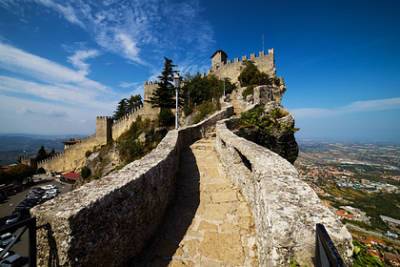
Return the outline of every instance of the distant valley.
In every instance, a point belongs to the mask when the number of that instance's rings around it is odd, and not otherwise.
[[[31,156],[35,155],[40,147],[43,145],[47,151],[51,151],[53,148],[57,151],[63,151],[63,141],[73,137],[83,137],[78,135],[40,135],[18,134],[0,134],[0,165],[5,165],[15,163],[18,157],[22,155]]]

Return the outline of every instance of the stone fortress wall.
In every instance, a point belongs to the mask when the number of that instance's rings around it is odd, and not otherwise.
[[[225,171],[233,183],[239,187],[244,197],[251,207],[256,226],[259,266],[287,266],[292,258],[302,266],[313,266],[312,258],[315,254],[315,232],[316,224],[321,222],[325,226],[340,254],[347,263],[351,262],[352,248],[352,237],[346,228],[335,215],[323,205],[313,189],[300,179],[294,166],[277,154],[267,149],[234,134],[229,128],[235,124],[235,119],[229,119],[218,122],[216,128],[216,150]]]
[[[258,56],[253,53],[248,57],[245,55],[240,58],[235,58],[230,61],[224,51],[218,51],[211,57],[212,65],[209,73],[214,75],[220,79],[228,78],[234,83],[238,83],[238,77],[241,71],[245,66],[245,61],[249,60],[253,62],[257,66],[260,71],[267,73],[271,77],[276,75],[276,71],[274,57],[274,49],[269,49],[266,55],[263,50],[259,52]]]
[[[127,165],[123,169],[91,182],[36,207],[31,210],[32,215],[36,217],[38,225],[48,225],[37,231],[38,255],[38,266],[47,266],[50,261],[57,262],[59,266],[129,266],[129,262],[142,250],[149,239],[153,236],[161,222],[168,205],[175,193],[175,178],[178,168],[180,157],[180,151],[211,132],[215,131],[216,122],[222,119],[230,117],[233,113],[232,105],[227,105],[210,117],[197,124],[176,130],[169,131],[155,149],[142,158]]]
[[[72,171],[84,165],[86,157],[85,155],[87,151],[91,151],[91,152],[112,141],[116,141],[122,134],[128,130],[133,122],[140,116],[144,119],[149,119],[153,120],[157,118],[159,111],[157,108],[153,108],[149,102],[147,101],[157,87],[156,83],[145,82],[145,100],[143,106],[140,107],[121,118],[115,121],[110,117],[104,116],[98,116],[96,119],[96,130],[95,134],[82,139],[77,143],[66,148],[64,152],[58,153],[54,156],[37,163],[38,168],[43,167],[46,171],[61,172]]]
[[[315,223],[323,223],[345,261],[349,259],[352,251],[350,234],[333,213],[323,206],[315,193],[307,184],[300,180],[294,167],[278,155],[265,148],[237,136],[228,128],[236,119],[228,119],[233,113],[232,105],[228,105],[210,117],[197,124],[169,132],[155,149],[142,158],[129,164],[120,170],[58,197],[32,209],[30,213],[37,218],[38,225],[48,225],[38,230],[38,266],[46,266],[51,259],[61,266],[127,266],[140,253],[152,236],[156,233],[169,204],[175,193],[175,179],[179,164],[181,151],[197,140],[216,130],[216,149],[222,165],[228,176],[239,188],[251,207],[256,226],[259,266],[286,266],[290,259],[294,259],[301,264],[310,264],[315,251]]]

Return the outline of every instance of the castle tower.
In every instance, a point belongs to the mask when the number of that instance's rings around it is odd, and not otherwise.
[[[228,56],[227,55],[223,50],[217,50],[211,57],[211,66],[212,70],[217,70],[222,66],[225,64],[226,64]]]
[[[105,144],[109,143],[112,139],[112,128],[113,120],[111,117],[103,116],[97,116],[96,119],[96,138],[100,143]]]

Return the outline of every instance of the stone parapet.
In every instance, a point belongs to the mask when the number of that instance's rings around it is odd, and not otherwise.
[[[296,261],[302,265],[313,266],[312,260],[315,255],[315,229],[317,223],[323,223],[345,262],[350,262],[352,253],[352,237],[346,228],[332,212],[322,204],[315,192],[304,182],[298,176],[298,172],[288,161],[269,150],[234,134],[227,126],[235,122],[231,120],[226,120],[218,123],[216,129],[216,150],[226,173],[235,184],[240,187],[242,193],[251,206],[256,225],[258,254],[260,266],[288,266],[291,259]]]
[[[58,266],[127,266],[144,247],[147,242],[153,235],[160,224],[167,207],[175,192],[175,177],[179,163],[181,150],[214,130],[216,122],[232,115],[233,111],[232,106],[226,106],[221,110],[199,123],[182,129],[170,131],[153,151],[142,158],[127,165],[122,169],[98,180],[95,180],[32,209],[32,216],[36,216],[38,225],[46,225],[37,231],[38,251],[38,266],[47,266],[54,263]]]

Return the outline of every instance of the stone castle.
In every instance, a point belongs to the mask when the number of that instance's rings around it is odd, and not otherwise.
[[[133,111],[117,121],[113,121],[112,117],[102,116],[96,117],[96,130],[95,134],[82,139],[75,144],[65,147],[64,152],[58,153],[52,157],[37,163],[38,168],[43,167],[46,171],[59,172],[64,172],[78,169],[84,165],[87,151],[91,152],[112,141],[116,141],[124,132],[128,130],[133,121],[139,116],[145,119],[156,119],[159,112],[159,108],[153,108],[149,101],[157,87],[157,82],[151,81],[147,81],[144,85],[144,102],[142,107]],[[238,83],[238,77],[241,71],[245,66],[245,61],[249,60],[255,63],[258,68],[272,77],[276,75],[273,49],[269,49],[266,55],[262,50],[257,57],[253,52],[250,57],[244,56],[229,61],[227,54],[222,50],[217,50],[211,57],[211,66],[208,74],[214,75],[220,79],[228,78],[234,83]]]
[[[316,233],[316,224],[323,224],[334,245],[346,264],[351,265],[352,237],[344,225],[321,201],[311,187],[302,180],[293,165],[285,159],[272,151],[236,134],[235,127],[238,118],[233,115],[260,105],[279,104],[284,90],[278,85],[256,86],[251,99],[242,99],[240,92],[231,95],[229,102],[221,101],[221,109],[199,123],[169,131],[156,148],[142,158],[132,162],[120,169],[31,209],[31,213],[42,227],[37,232],[38,266],[47,266],[51,263],[61,266],[291,266],[313,266],[325,252],[318,243],[320,238]],[[144,106],[116,122],[107,117],[97,117],[96,134],[66,149],[63,155],[47,162],[60,161],[60,168],[72,163],[61,163],[63,158],[79,158],[78,152],[117,139],[138,116],[154,116],[154,110],[145,102]],[[212,56],[212,66],[210,72],[233,81],[242,64],[228,63],[222,50]],[[267,66],[270,75],[275,75],[272,49],[268,55],[256,64]],[[150,82],[145,84],[145,101],[151,96],[156,84]],[[289,114],[281,118],[285,122]]]
[[[245,66],[245,62],[249,60],[253,62],[257,66],[259,70],[269,75],[270,77],[274,77],[276,74],[275,64],[274,57],[274,50],[269,48],[267,56],[262,50],[257,57],[254,53],[250,54],[250,57],[245,56],[245,55],[240,58],[235,58],[232,60],[228,60],[227,54],[222,50],[217,50],[211,57],[211,67],[209,73],[214,75],[220,79],[229,78],[231,82],[236,83],[238,82],[238,78],[240,73]]]

